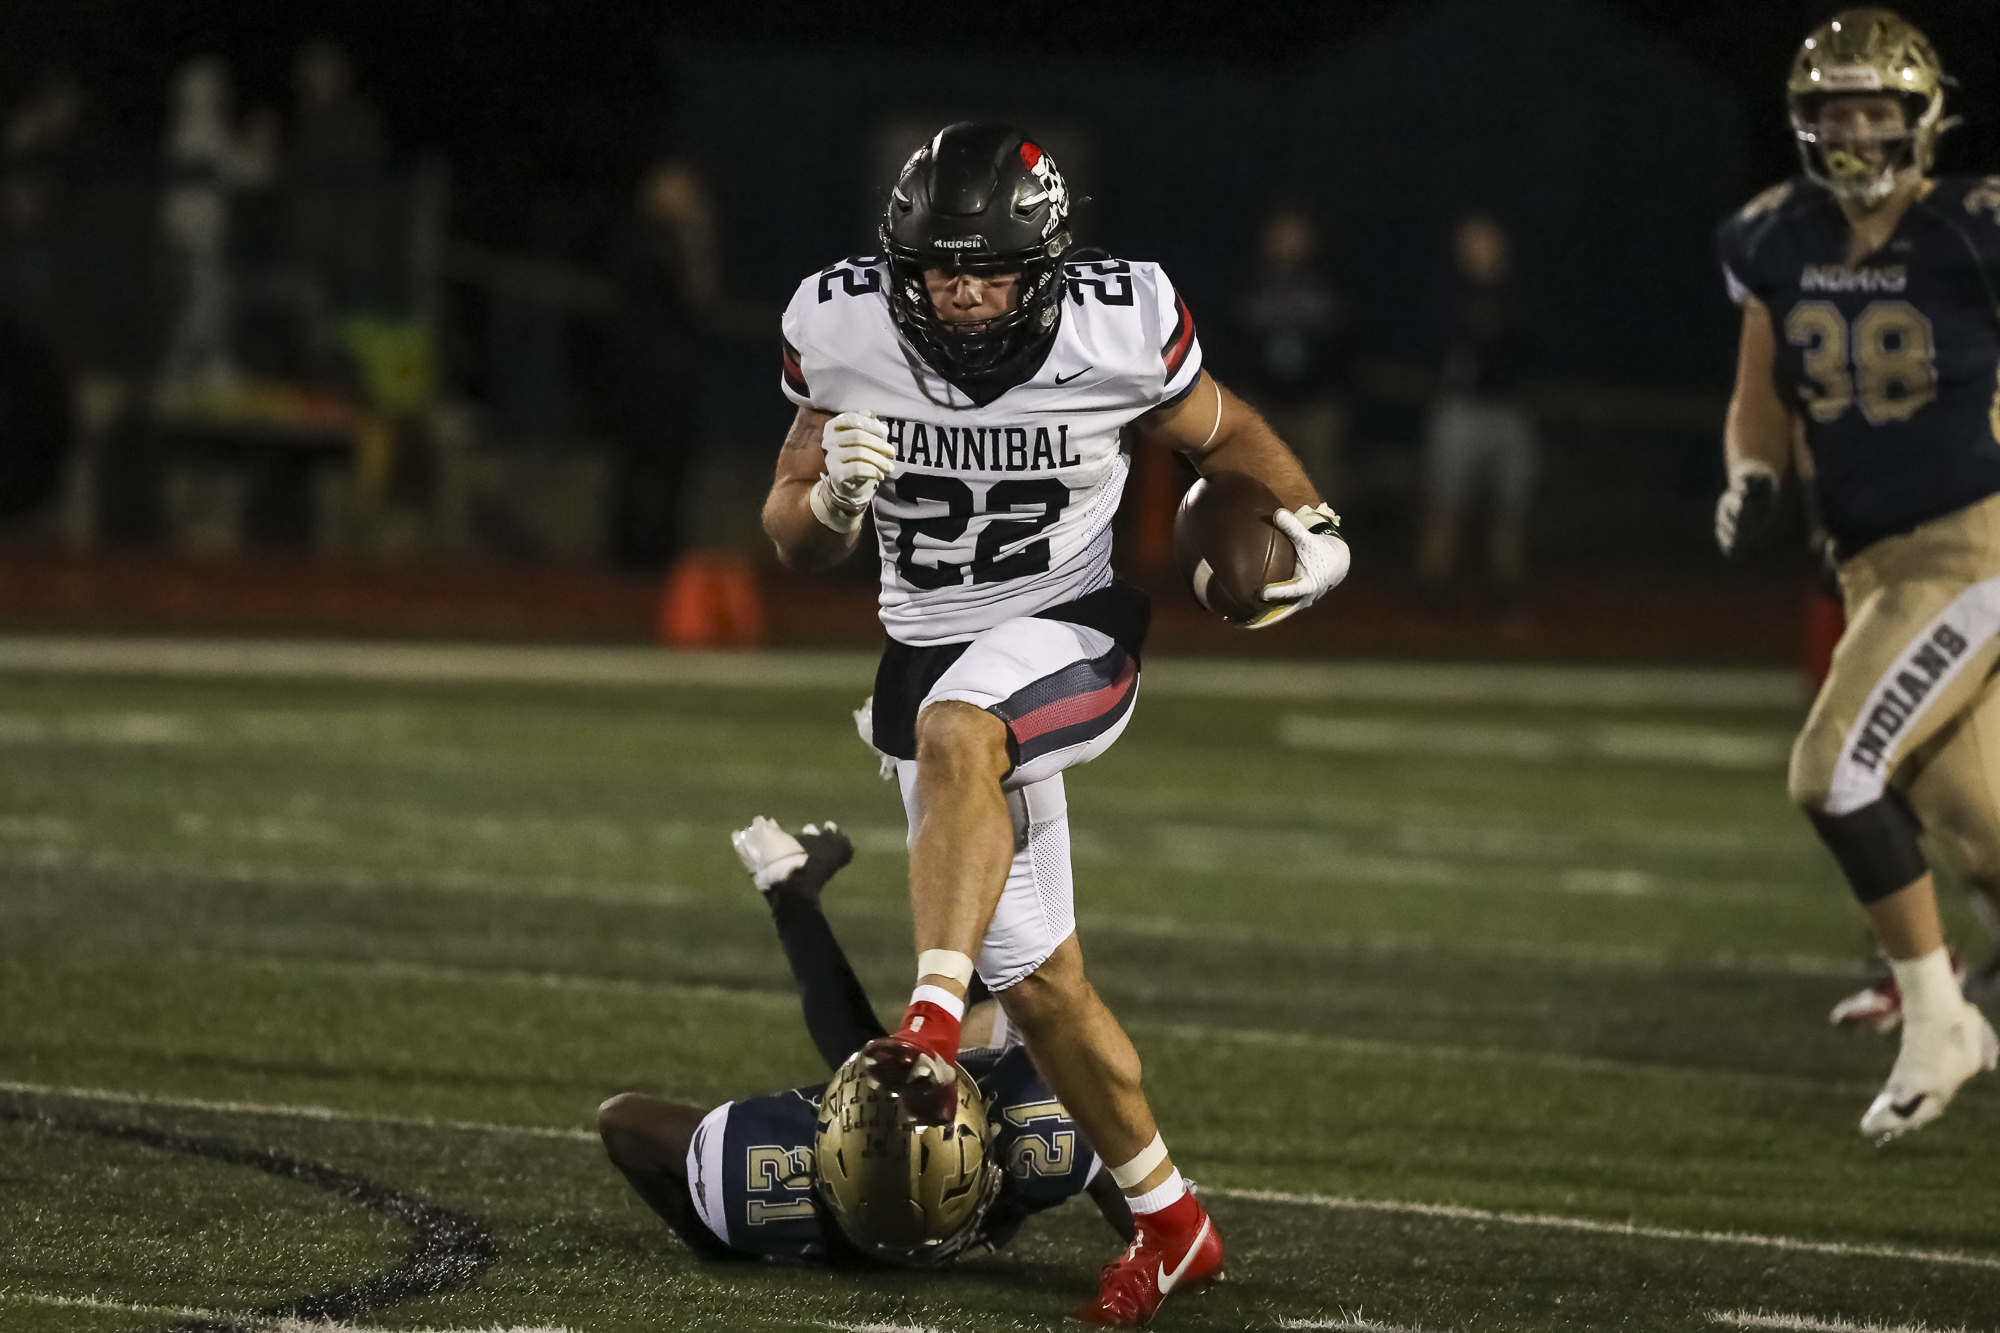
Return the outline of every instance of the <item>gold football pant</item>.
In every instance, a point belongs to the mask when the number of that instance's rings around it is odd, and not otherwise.
[[[1849,624],[1835,651],[1831,669],[1792,752],[1789,785],[1865,904],[1894,894],[1927,872],[1917,835],[1928,832],[1933,851],[1978,883],[2000,879],[2000,810],[1996,810],[1995,764],[2000,762],[2000,684],[1993,675],[2000,658],[2000,496],[1995,496],[1868,547],[1839,568]]]

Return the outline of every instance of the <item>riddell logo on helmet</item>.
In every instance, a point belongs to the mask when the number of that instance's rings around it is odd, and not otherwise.
[[[950,250],[983,249],[987,247],[985,237],[976,235],[962,238],[940,238],[933,242],[934,248]]]
[[[1844,92],[1879,91],[1883,87],[1880,72],[1872,65],[1827,66],[1816,72],[1816,79],[1828,92]]]

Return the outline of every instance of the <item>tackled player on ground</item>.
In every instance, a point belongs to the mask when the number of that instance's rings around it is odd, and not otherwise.
[[[834,1081],[705,1108],[627,1092],[599,1107],[599,1131],[611,1159],[641,1196],[697,1254],[713,1259],[764,1259],[930,1267],[999,1249],[1031,1215],[1087,1190],[1122,1237],[1132,1236],[1131,1212],[1060,1104],[1040,1078],[1004,1014],[988,999],[969,1008],[964,1027],[972,1048],[960,1053],[956,1117],[944,1127],[911,1125],[890,1094],[864,1079],[858,1052],[885,1032],[820,908],[821,891],[852,856],[851,842],[831,823],[792,835],[762,816],[732,836],[740,858],[766,899],[800,995],[808,1030]]]

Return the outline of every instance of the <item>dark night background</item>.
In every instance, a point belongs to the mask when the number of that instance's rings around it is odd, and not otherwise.
[[[1710,562],[1704,529],[1720,477],[1715,440],[1734,355],[1734,322],[1710,254],[1715,221],[1766,183],[1796,172],[1781,83],[1801,35],[1833,11],[1829,4],[1668,4],[1639,0],[1356,0],[1343,4],[871,5],[777,1],[751,6],[448,0],[269,4],[66,1],[13,6],[0,49],[0,88],[64,67],[88,87],[106,141],[137,162],[158,150],[168,81],[183,60],[210,52],[230,61],[241,108],[287,105],[293,52],[310,37],[343,42],[401,160],[436,154],[449,163],[455,239],[598,272],[642,167],[663,151],[697,162],[719,207],[725,282],[750,312],[772,320],[798,280],[838,256],[867,249],[885,178],[921,128],[966,115],[1014,117],[1048,141],[1083,196],[1078,239],[1163,264],[1190,298],[1219,376],[1231,374],[1226,314],[1264,212],[1278,199],[1304,202],[1323,224],[1327,268],[1356,313],[1357,351],[1380,366],[1422,364],[1432,292],[1454,219],[1487,208],[1511,225],[1547,352],[1544,379],[1563,386],[1666,394],[1549,426],[1549,465],[1535,541],[1554,563]],[[1932,2],[1903,5],[1962,83],[1952,105],[1967,123],[1944,141],[1941,172],[2000,167],[2000,5]],[[715,360],[705,430],[746,457],[762,461],[787,419],[766,348]],[[1390,392],[1358,404],[1350,448],[1385,531],[1408,498],[1421,395]],[[495,368],[463,327],[453,343],[454,374],[503,429],[523,378]],[[514,413],[546,435],[593,429],[588,373],[560,394]],[[550,333],[560,356],[588,360],[591,332]]]

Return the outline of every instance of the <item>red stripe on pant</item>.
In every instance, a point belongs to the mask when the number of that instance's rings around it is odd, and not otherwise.
[[[1018,718],[1010,725],[1017,743],[1023,744],[1051,732],[1090,721],[1114,711],[1122,702],[1136,676],[1136,663],[1128,656],[1123,659],[1117,679],[1097,690],[1052,701]]]

